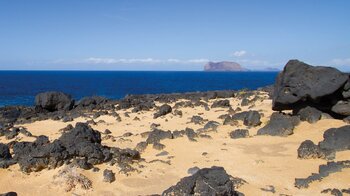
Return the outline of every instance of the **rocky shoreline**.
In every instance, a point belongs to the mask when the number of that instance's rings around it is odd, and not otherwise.
[[[321,182],[336,173],[349,174],[350,162],[348,155],[350,148],[350,105],[350,75],[328,67],[315,67],[296,60],[290,60],[279,75],[274,86],[264,87],[255,91],[237,90],[147,95],[131,95],[119,100],[111,100],[101,97],[87,97],[77,101],[62,92],[48,92],[37,94],[34,107],[10,106],[0,108],[0,168],[1,172],[11,173],[13,168],[17,168],[24,174],[31,176],[35,173],[55,171],[55,175],[69,179],[63,193],[86,194],[101,194],[94,184],[106,183],[118,187],[122,177],[126,184],[133,181],[127,176],[137,176],[139,183],[132,194],[140,195],[142,182],[146,182],[149,176],[154,175],[154,170],[178,171],[182,166],[182,156],[187,157],[193,167],[189,168],[187,177],[182,176],[175,184],[174,180],[164,181],[168,188],[153,187],[143,195],[158,194],[173,195],[251,195],[254,188],[265,193],[294,194],[302,194],[309,189],[313,194],[329,193],[339,195],[348,193],[349,187],[328,187],[320,189],[326,185],[310,188],[316,182]],[[279,157],[278,161],[283,161],[285,155],[295,163],[308,165],[305,176],[288,176],[295,181],[286,185],[269,184],[262,181],[268,176],[260,166]],[[243,174],[230,165],[231,160],[226,151],[233,156],[242,156],[242,164],[249,163],[254,159],[254,166],[258,172],[262,172],[258,182],[249,173],[249,168],[243,168]],[[218,155],[208,159],[208,151],[188,158],[185,149],[193,153],[207,147],[210,152]],[[266,152],[260,147],[269,143],[281,147],[269,150],[275,153]],[[86,176],[101,172],[104,180],[91,180]],[[280,154],[278,150],[284,150],[290,142],[293,147],[287,149],[294,154]],[[91,173],[71,175],[72,170],[87,171]],[[130,131],[115,131],[115,127],[122,127]],[[51,133],[44,129],[54,123]],[[310,172],[309,168],[319,168],[318,173]],[[339,181],[349,184],[350,178],[344,178]],[[312,131],[303,129],[310,126],[319,130]],[[158,180],[167,177],[162,173]],[[176,173],[176,178],[186,170]],[[267,187],[257,187],[263,182]],[[253,158],[247,152],[251,153],[259,158]],[[122,190],[115,195],[126,194]],[[6,191],[22,192],[15,189]],[[111,191],[104,195],[113,195]],[[273,166],[266,166],[269,171]],[[196,164],[203,165],[200,169]]]

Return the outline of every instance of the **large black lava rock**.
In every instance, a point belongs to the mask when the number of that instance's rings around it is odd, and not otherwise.
[[[39,108],[41,108],[47,110],[51,112],[61,110],[71,110],[74,104],[74,100],[72,100],[71,96],[67,94],[60,92],[55,92],[51,91],[53,92],[49,92],[39,93],[35,98],[35,106]]]
[[[317,66],[311,66],[297,60],[290,60],[286,65],[283,71],[278,76],[274,86],[273,109],[279,111],[287,109],[294,109],[303,105],[314,105],[325,110],[329,110],[336,102],[338,100],[343,98],[342,91],[345,84],[349,80],[349,75],[345,74],[334,68]]]
[[[239,194],[233,189],[233,183],[230,179],[230,177],[222,167],[214,166],[210,168],[205,168],[198,170],[194,175],[183,178],[175,185],[169,188],[163,192],[162,196],[183,195],[189,196],[192,195],[205,195],[228,196],[234,196]]]

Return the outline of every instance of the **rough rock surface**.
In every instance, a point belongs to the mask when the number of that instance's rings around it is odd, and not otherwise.
[[[332,150],[337,151],[350,150],[350,125],[348,125],[338,128],[332,128],[325,131],[323,135],[324,140],[320,142],[319,145],[321,149]]]
[[[233,131],[229,134],[232,139],[245,138],[249,137],[249,131],[246,129],[237,129]]]
[[[108,182],[110,183],[115,181],[115,175],[112,170],[105,169],[103,172],[103,180],[104,182]]]
[[[197,124],[201,124],[205,121],[204,120],[201,116],[194,115],[196,116],[192,116],[191,121],[192,123]]]
[[[215,121],[210,121],[206,123],[204,127],[204,130],[216,130],[217,128],[217,127],[221,124]]]
[[[215,100],[211,106],[211,108],[226,108],[230,107],[230,103],[229,100],[217,100],[216,102]]]
[[[249,111],[245,111],[243,112],[237,113],[233,115],[231,120],[239,120],[243,121],[244,125],[249,126],[258,126],[262,123],[261,122],[260,120],[261,116],[258,111],[250,110]]]
[[[307,159],[318,158],[322,157],[322,153],[320,148],[310,140],[305,140],[307,141],[302,142],[297,151],[298,153],[298,158],[303,159]]]
[[[133,160],[138,160],[140,157],[139,152],[128,149],[111,148],[106,146],[101,145],[101,134],[97,131],[94,130],[85,123],[77,123],[75,128],[62,134],[62,136],[51,143],[46,136],[40,136],[33,142],[18,142],[14,144],[13,149],[14,154],[13,159],[19,164],[22,171],[27,173],[35,171],[39,171],[46,168],[50,169],[58,167],[64,163],[68,163],[75,158],[83,159],[78,161],[78,165],[82,165],[82,166],[99,164],[114,159],[118,162],[129,163]]]
[[[0,143],[0,160],[3,159],[8,159],[12,158],[12,157],[10,153],[9,147],[7,145]]]
[[[71,110],[74,104],[74,100],[72,100],[71,96],[67,94],[60,92],[55,92],[51,91],[53,92],[49,92],[39,93],[35,98],[35,106],[39,108],[41,108],[47,110],[51,112],[53,111],[64,110]]]
[[[307,107],[300,109],[296,114],[300,116],[300,120],[302,121],[306,121],[310,123],[315,123],[319,120],[320,120],[322,116],[322,112],[313,107],[307,106]],[[294,110],[293,112],[295,113]]]
[[[322,67],[318,66],[314,67],[297,60],[290,60],[286,65],[283,71],[278,76],[274,87],[273,106],[273,110],[277,110],[279,111],[287,109],[293,109],[303,107],[306,105],[311,105],[323,111],[329,111],[334,104],[335,101],[343,99],[342,92],[344,85],[349,80],[349,75],[341,72],[334,68],[328,67]]]
[[[276,112],[271,115],[270,120],[268,124],[262,128],[258,130],[257,135],[262,135],[281,136],[287,136],[293,134],[294,127],[298,125],[300,121],[298,117],[286,115],[281,113]]]
[[[234,190],[232,180],[231,182],[230,177],[222,167],[216,167],[214,166],[210,168],[204,168],[199,170],[191,176],[183,178],[175,185],[171,187],[164,191],[162,195],[166,196],[175,195],[211,195],[234,196],[239,194]]]
[[[170,106],[167,104],[163,104],[154,115],[154,119],[159,118],[157,117],[163,116],[167,114],[172,112],[172,110],[171,106]]]
[[[339,101],[330,109],[334,112],[338,114],[346,116],[350,116],[350,102],[348,101]]]

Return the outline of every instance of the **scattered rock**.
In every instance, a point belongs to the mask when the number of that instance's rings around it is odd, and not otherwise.
[[[148,144],[159,143],[161,140],[166,139],[173,139],[173,135],[172,135],[171,131],[164,131],[159,129],[155,129],[151,132],[149,132],[148,137],[146,141]]]
[[[133,135],[133,133],[129,132],[127,132],[123,134],[122,137],[129,137]]]
[[[198,135],[194,130],[190,128],[186,128],[184,131],[184,133],[188,138],[190,141],[197,141],[193,138],[197,138],[198,136]]]
[[[322,154],[321,149],[310,140],[304,140],[306,141],[302,142],[297,151],[298,153],[298,158],[303,159],[312,159],[319,158],[323,156],[323,152]]]
[[[166,196],[175,195],[220,195],[233,196],[238,194],[233,188],[233,184],[230,177],[222,167],[217,167],[213,166],[215,167],[201,169],[191,176],[183,178],[175,185],[164,191],[162,195]]]
[[[163,151],[155,155],[158,156],[166,156],[170,154],[166,151]]]
[[[111,134],[112,133],[109,129],[105,129],[104,134]]]
[[[160,126],[160,124],[152,123],[150,126],[151,129],[154,129]]]
[[[341,115],[346,116],[350,116],[350,102],[348,101],[341,101],[343,100],[339,101],[330,109],[334,112]]]
[[[157,117],[163,116],[167,114],[172,112],[172,109],[170,105],[166,104],[162,105],[154,115],[154,119],[159,118]]]
[[[166,146],[164,144],[158,143],[153,143],[153,148],[157,150],[163,150]]]
[[[258,111],[250,110],[248,111],[246,111],[234,114],[231,118],[232,119],[226,119],[224,120],[230,122],[234,121],[238,121],[237,120],[243,121],[244,125],[249,126],[259,126],[261,123],[260,118],[261,120],[261,116],[259,112]]]
[[[298,117],[286,115],[284,114],[275,112],[271,115],[270,120],[267,125],[266,125],[262,128],[258,130],[257,135],[262,135],[281,136],[287,136],[293,134],[294,127],[298,125],[300,121]]]
[[[103,181],[106,182],[110,183],[115,181],[115,175],[112,170],[105,169],[103,172]]]
[[[192,123],[197,124],[203,124],[204,120],[201,116],[195,116],[197,115],[193,116],[192,115],[191,121]]]
[[[174,115],[177,116],[182,117],[183,114],[181,110],[174,110]]]
[[[228,116],[224,119],[223,124],[223,125],[227,125],[236,126],[240,123],[239,122],[231,117],[232,116]]]
[[[306,121],[310,123],[315,123],[319,120],[321,119],[322,113],[322,112],[313,107],[307,106],[307,107],[300,109],[297,113],[297,115],[299,115],[301,121]]]
[[[148,144],[147,142],[141,142],[136,145],[135,150],[138,150],[136,151],[142,152],[147,148]]]
[[[205,124],[204,129],[207,130],[216,130],[219,125],[221,124],[215,121],[209,121],[209,122]]]
[[[70,122],[74,120],[72,117],[66,116],[64,118],[63,116],[62,122]]]
[[[326,190],[323,190],[320,192],[326,194],[329,193],[332,195],[337,196],[343,196],[342,191],[338,189],[324,189]]]
[[[308,177],[306,178],[296,178],[295,181],[295,187],[300,188],[308,188],[310,183],[311,183],[314,181],[320,181],[324,178],[330,175],[330,174],[342,171],[342,169],[346,168],[350,168],[350,160],[346,160],[348,161],[330,162],[329,162],[325,165],[320,165],[319,168],[319,173],[314,173]]]
[[[251,103],[250,102],[249,99],[245,98],[243,98],[241,102],[241,106],[244,106],[242,107],[247,106]]]
[[[217,100],[216,102],[215,100],[211,106],[211,108],[228,108],[230,107],[230,103],[229,100]]]
[[[229,134],[232,139],[245,138],[249,137],[249,131],[246,129],[237,129],[233,131]]]
[[[261,124],[260,117],[261,119],[261,114],[260,116],[259,112],[255,111],[248,111],[248,112],[243,121],[244,125],[249,126],[258,126]]]
[[[271,185],[268,185],[264,188],[259,188],[263,191],[270,192],[272,193],[276,193],[275,187]]]
[[[329,129],[324,132],[323,136],[324,140],[319,143],[320,148],[323,149],[329,150],[336,151],[350,150],[350,125],[348,125],[338,128],[333,128]]]
[[[199,171],[201,169],[199,167],[195,166],[196,167],[189,168],[187,171],[188,174],[192,175]]]

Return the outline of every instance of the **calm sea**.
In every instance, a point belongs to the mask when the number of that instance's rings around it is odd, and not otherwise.
[[[33,105],[35,94],[46,91],[62,91],[72,95],[75,99],[79,99],[85,96],[97,95],[115,99],[121,98],[128,94],[164,93],[183,92],[218,90],[227,90],[229,89],[236,90],[244,88],[252,89],[273,84],[278,72],[191,72],[159,71],[0,71],[0,106],[9,105]]]

